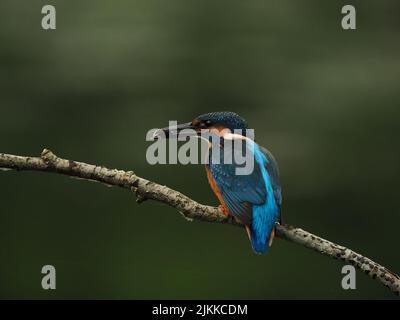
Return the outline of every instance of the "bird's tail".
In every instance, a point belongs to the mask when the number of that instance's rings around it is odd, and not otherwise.
[[[275,234],[275,223],[277,219],[276,214],[268,212],[264,206],[253,206],[253,220],[251,226],[245,226],[254,251],[258,254],[267,253],[269,248],[272,244]]]
[[[253,232],[251,226],[245,226],[247,233],[248,236],[252,246],[252,248],[256,254],[261,254],[266,253],[269,251],[269,247],[271,247],[273,243],[274,238],[276,234],[276,229],[274,226],[269,236],[264,240],[256,236],[254,230]]]

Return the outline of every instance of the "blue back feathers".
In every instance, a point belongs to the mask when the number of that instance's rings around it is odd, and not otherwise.
[[[263,253],[267,252],[269,248],[268,244],[271,233],[280,215],[280,210],[281,200],[281,193],[279,187],[278,197],[275,198],[275,194],[273,188],[271,179],[267,170],[267,165],[269,161],[256,143],[254,143],[254,149],[255,161],[260,167],[261,172],[266,189],[267,195],[266,201],[260,205],[253,205],[253,219],[251,227],[251,241],[254,251],[258,253]]]

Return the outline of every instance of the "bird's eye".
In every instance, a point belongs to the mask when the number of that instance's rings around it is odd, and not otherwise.
[[[200,121],[196,119],[193,121],[192,122],[192,126],[199,128],[206,128],[211,125],[211,121],[209,120]]]

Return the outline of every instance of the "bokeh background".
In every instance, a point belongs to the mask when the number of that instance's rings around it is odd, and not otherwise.
[[[188,121],[201,113],[220,110],[237,111],[255,128],[257,141],[271,150],[279,161],[284,192],[283,220],[356,250],[400,273],[398,193],[399,189],[400,41],[400,1],[351,1],[357,10],[357,31],[344,31],[341,27],[343,1],[292,0],[212,1],[175,0],[117,1],[95,0],[73,1],[1,0],[0,5],[0,152],[25,155],[38,155],[45,146],[64,157],[110,167],[134,170],[137,174],[177,189],[203,203],[217,204],[201,165],[168,165],[150,166],[145,160],[145,134],[149,129],[167,125],[169,120]],[[0,298],[56,298],[189,299],[358,298],[394,298],[389,290],[357,271],[357,290],[345,291],[341,288],[341,263],[280,239],[276,240],[270,254],[258,257],[252,253],[245,233],[228,226],[186,221],[172,208],[151,201],[138,205],[128,191],[55,175],[30,172],[0,172]],[[57,272],[57,290],[44,292],[41,287],[41,267],[46,264],[55,265]],[[41,29],[41,6],[54,4],[57,11],[57,30],[48,32]]]

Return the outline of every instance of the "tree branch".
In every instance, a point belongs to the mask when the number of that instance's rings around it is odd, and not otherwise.
[[[232,217],[227,217],[217,208],[200,204],[179,192],[151,181],[141,178],[131,171],[117,170],[70,160],[59,158],[49,150],[44,149],[40,157],[28,157],[5,154],[0,154],[0,170],[26,170],[50,172],[62,174],[82,179],[99,182],[109,185],[122,187],[134,191],[137,197],[137,202],[142,202],[149,199],[164,203],[177,209],[187,219],[241,226]],[[368,275],[390,289],[394,293],[400,296],[400,277],[381,265],[347,248],[324,239],[306,231],[286,224],[277,225],[277,236],[316,251],[324,255],[341,260],[354,266],[363,271]]]

